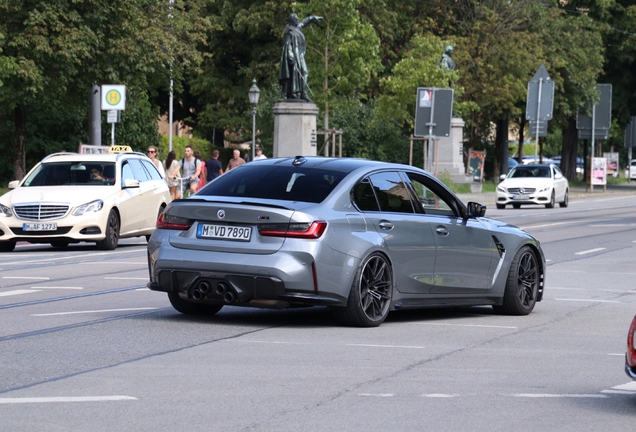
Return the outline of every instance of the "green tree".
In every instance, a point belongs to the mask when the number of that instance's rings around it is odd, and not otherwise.
[[[200,18],[199,5],[203,0],[171,5],[162,0],[36,0],[32,1],[12,1],[0,3],[0,34],[5,35],[0,62],[3,85],[0,89],[0,99],[3,115],[11,117],[15,126],[13,161],[14,178],[21,178],[25,173],[26,140],[29,108],[35,104],[43,104],[61,101],[72,107],[82,104],[92,83],[105,84],[114,83],[143,88],[159,82],[168,82],[170,76],[179,81],[183,67],[191,67],[201,59],[194,45],[202,42],[200,36],[208,24],[205,18]]]

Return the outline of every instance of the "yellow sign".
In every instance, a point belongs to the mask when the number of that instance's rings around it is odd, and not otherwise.
[[[105,96],[107,103],[113,106],[115,106],[120,103],[122,97],[119,91],[113,89],[109,91],[108,92]]]
[[[130,146],[116,145],[112,145],[109,149],[109,153],[114,153],[129,152],[133,152],[132,148]]]

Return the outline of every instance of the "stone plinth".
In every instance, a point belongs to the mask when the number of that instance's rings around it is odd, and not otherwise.
[[[438,176],[445,171],[449,174],[454,182],[458,184],[465,182],[465,168],[463,158],[463,128],[465,124],[462,118],[451,118],[451,129],[450,136],[440,138],[437,148],[438,153],[436,159],[437,165],[436,170]]]
[[[273,145],[273,157],[293,157],[298,155],[307,156],[317,156],[316,117],[319,111],[314,103],[281,101],[276,103],[273,108],[273,112],[275,116],[274,138]]]

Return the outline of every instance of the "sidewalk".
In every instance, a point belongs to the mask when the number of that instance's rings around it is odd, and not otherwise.
[[[626,195],[631,194],[636,194],[636,182],[629,182],[631,183],[612,184],[608,184],[604,193],[603,186],[594,186],[593,192],[587,191],[585,186],[570,186],[569,195],[569,200],[583,199],[591,197],[596,197],[611,194],[622,194]],[[480,203],[494,208],[496,203],[496,192],[486,192],[482,193],[456,194],[465,203],[472,201]]]

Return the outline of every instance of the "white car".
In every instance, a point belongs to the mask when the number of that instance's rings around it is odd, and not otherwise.
[[[632,180],[636,180],[636,159],[632,159],[630,162],[629,173],[629,179]]]
[[[506,175],[501,176],[503,181],[496,187],[496,205],[498,209],[504,209],[507,204],[511,204],[515,208],[519,208],[523,204],[536,204],[543,205],[547,208],[553,208],[557,201],[561,207],[567,207],[569,202],[569,183],[556,165],[532,164],[526,165],[520,164],[514,168]]]
[[[144,236],[148,239],[155,229],[157,217],[170,201],[170,193],[167,185],[149,158],[141,153],[124,152],[97,154],[55,153],[44,158],[22,180],[9,183],[10,191],[0,197],[0,252],[12,252],[18,240],[33,243],[48,243],[57,248],[67,247],[69,243],[96,242],[98,249],[111,250],[117,247],[119,238]]]

